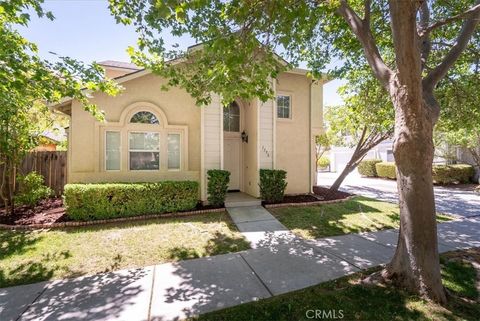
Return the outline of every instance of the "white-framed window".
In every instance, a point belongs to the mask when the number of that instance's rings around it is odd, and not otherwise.
[[[115,171],[121,169],[121,131],[105,131],[105,169],[108,171]]]
[[[290,119],[291,117],[291,104],[292,100],[290,95],[285,95],[279,94],[281,95],[277,95],[277,118],[286,119]]]
[[[129,169],[133,171],[142,170],[160,170],[160,134],[157,132],[128,132],[129,140]]]
[[[169,133],[167,137],[168,165],[168,169],[171,170],[180,170],[181,168],[181,135],[178,133]]]

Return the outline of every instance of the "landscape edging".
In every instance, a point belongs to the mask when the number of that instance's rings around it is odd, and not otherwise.
[[[267,208],[271,208],[292,207],[313,206],[319,205],[337,203],[339,203],[347,201],[357,196],[358,195],[352,195],[342,199],[323,201],[308,202],[296,203],[287,203],[269,204],[265,204],[264,207]]]
[[[200,214],[212,213],[221,212],[225,211],[225,208],[217,208],[213,209],[199,210],[184,212],[168,213],[136,216],[116,218],[112,219],[97,220],[85,221],[71,221],[55,223],[38,224],[24,225],[16,225],[0,224],[0,230],[25,230],[48,229],[56,228],[75,227],[98,225],[110,223],[117,223],[162,218],[171,218],[188,216],[192,216]]]

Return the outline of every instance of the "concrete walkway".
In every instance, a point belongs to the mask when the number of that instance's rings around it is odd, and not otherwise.
[[[115,272],[64,280],[0,289],[0,321],[20,320],[121,320],[130,321],[161,320],[179,320],[183,318],[300,289],[356,272],[365,268],[387,263],[394,253],[398,232],[393,229],[379,232],[346,235],[307,241],[295,237],[286,242],[279,242],[277,237],[268,245],[256,243],[257,248],[235,253]],[[439,246],[441,252],[470,247],[480,247],[480,218],[467,218],[463,220],[438,224]],[[239,225],[243,223],[242,213],[234,213]],[[271,220],[258,210],[254,209],[265,222]]]
[[[294,241],[300,241],[297,237],[264,208],[261,206],[245,206],[241,207],[226,208],[228,212],[239,230],[250,243],[252,248],[257,248],[277,246],[281,244],[289,244]]]

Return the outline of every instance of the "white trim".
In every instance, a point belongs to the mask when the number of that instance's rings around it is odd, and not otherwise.
[[[281,90],[283,91],[278,91],[275,96],[275,105],[278,112],[277,100],[278,96],[289,97],[290,102],[289,107],[289,116],[288,118],[278,117],[278,114],[275,115],[275,118],[280,121],[288,121],[286,122],[292,121],[294,120],[293,113],[293,106],[294,96],[293,92],[289,91],[285,91]]]
[[[184,125],[170,125],[162,109],[154,104],[146,102],[138,102],[128,106],[122,113],[119,122],[95,122],[95,132],[116,131],[120,131],[122,144],[121,155],[121,172],[169,172],[168,167],[168,146],[162,147],[166,144],[168,137],[168,133],[180,133],[181,137],[181,169],[176,171],[185,172],[189,170],[188,137],[188,126]],[[130,157],[129,132],[150,132],[159,134],[159,170],[130,170]],[[129,123],[130,117],[138,111],[150,111],[159,119],[160,124]],[[98,144],[99,140],[97,138],[94,143],[95,147],[95,151],[99,158],[98,164],[102,164],[98,171],[102,171],[106,172],[105,163],[105,143],[102,144],[103,148]],[[96,136],[104,139],[105,134]],[[148,152],[153,152],[149,149]]]
[[[200,136],[201,134],[200,141],[201,139],[200,146],[201,150],[200,151],[201,156],[200,165],[200,196],[201,200],[206,200],[206,182],[205,159],[205,114],[205,108],[201,108],[200,115]]]
[[[273,110],[272,123],[273,121],[272,127],[273,125],[272,133],[273,137],[272,154],[273,159],[272,160],[272,168],[276,170],[276,133],[277,125],[276,127],[277,121],[276,123],[277,113],[277,98],[276,100],[277,94],[277,89],[276,87],[277,83],[277,79],[273,79],[272,84],[273,90],[275,97],[273,100]]]

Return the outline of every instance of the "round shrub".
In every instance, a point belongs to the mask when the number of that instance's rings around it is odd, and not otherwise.
[[[396,179],[396,167],[394,162],[380,162],[375,164],[375,167],[377,174],[378,177],[393,179]]]
[[[473,177],[475,173],[473,166],[466,164],[457,164],[453,165],[433,165],[432,170],[433,180],[435,184],[453,184],[466,183],[470,182]]]
[[[19,185],[19,192],[15,197],[15,201],[20,204],[31,206],[35,206],[40,200],[50,197],[53,193],[52,189],[45,185],[43,176],[34,171],[35,172],[31,172],[24,176],[18,176],[17,178]]]
[[[284,196],[285,189],[287,185],[286,178],[286,171],[282,170],[260,169],[260,194],[262,199],[269,203],[278,202],[282,200]]]
[[[192,181],[164,181],[155,183],[116,183],[94,184],[66,184],[64,191],[64,200],[68,217],[74,220],[81,221],[126,217],[150,214],[157,214],[191,210],[195,208],[198,202],[199,188],[198,182]]]
[[[382,160],[376,159],[373,159],[369,160],[364,160],[359,163],[358,167],[358,171],[360,175],[368,177],[377,177],[376,164],[382,162]]]
[[[223,170],[213,169],[207,171],[208,182],[207,189],[208,196],[207,199],[209,204],[215,206],[221,206],[224,204],[228,187],[229,182],[230,172]]]
[[[322,169],[327,168],[330,164],[330,160],[329,158],[325,156],[321,156],[318,160],[317,163],[318,167]]]

